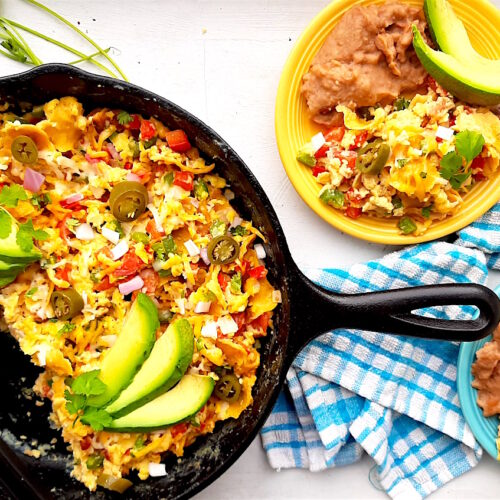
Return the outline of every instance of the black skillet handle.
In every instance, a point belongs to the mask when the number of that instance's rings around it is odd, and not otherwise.
[[[293,329],[289,353],[293,357],[307,343],[324,332],[338,328],[351,328],[439,340],[462,341],[474,341],[491,334],[500,321],[500,301],[496,294],[488,288],[478,284],[452,284],[434,285],[350,295],[332,293],[314,284],[298,271],[294,280],[292,308],[291,312]],[[447,305],[472,305],[479,309],[478,319],[468,320],[449,320],[423,317],[411,312],[422,308]]]

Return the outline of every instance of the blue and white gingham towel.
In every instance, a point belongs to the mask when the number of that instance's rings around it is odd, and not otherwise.
[[[277,469],[299,467],[317,471],[356,462],[365,451],[375,459],[378,483],[393,499],[423,498],[450,480],[464,473],[477,464],[483,453],[465,421],[459,403],[456,386],[456,364],[459,346],[455,343],[407,338],[356,330],[339,329],[325,334],[309,344],[297,357],[287,375],[287,390],[283,391],[261,434],[263,444],[272,467]],[[500,202],[485,216],[460,232],[456,244],[440,242],[418,245],[365,264],[357,264],[346,270],[339,269],[305,270],[306,274],[319,285],[336,292],[354,293],[439,283],[467,282],[486,283],[488,268],[500,268]],[[458,319],[471,319],[474,312],[472,307],[449,306],[425,311],[428,316]]]

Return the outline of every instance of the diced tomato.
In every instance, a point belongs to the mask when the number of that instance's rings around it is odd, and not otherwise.
[[[140,130],[141,138],[143,141],[147,141],[151,139],[155,136],[156,132],[156,129],[153,123],[148,120],[143,120],[140,126]]]
[[[91,445],[91,439],[89,436],[85,436],[80,442],[81,449],[84,451],[88,449]]]
[[[184,131],[179,129],[172,131],[166,133],[166,138],[168,145],[173,151],[178,152],[185,152],[191,149],[191,145],[189,141],[187,136]]]
[[[363,132],[357,135],[354,141],[354,142],[349,148],[351,151],[359,148],[366,140],[368,136],[368,132],[367,131],[363,131]]]
[[[132,130],[139,130],[141,127],[141,121],[139,115],[135,114],[133,114],[132,116],[131,114],[132,120],[128,125],[128,128]]]
[[[329,145],[330,144],[326,143],[318,149],[314,155],[316,159],[318,159],[326,157],[329,149]]]
[[[345,133],[345,127],[343,126],[337,126],[329,130],[325,136],[325,140],[328,142],[333,142],[340,143],[342,140]]]
[[[132,448],[128,448],[130,449],[127,449],[124,455],[126,456],[130,455]]]
[[[173,184],[178,186],[190,192],[193,188],[194,182],[194,175],[190,172],[180,171],[176,171],[174,175],[174,179]]]
[[[355,219],[361,216],[362,212],[362,209],[357,207],[349,206],[346,210],[346,215],[351,218],[354,219]]]
[[[471,167],[472,170],[480,170],[473,174],[473,179],[477,181],[481,181],[486,179],[486,177],[483,172],[483,169],[485,165],[486,158],[481,156],[477,156],[472,162]]]
[[[266,312],[259,316],[251,322],[251,326],[256,329],[259,330],[266,331],[268,326],[270,317],[270,313]]]
[[[154,294],[159,283],[159,276],[152,268],[147,268],[142,270],[139,274],[141,278],[142,278],[144,282],[144,286],[147,294]]]
[[[165,234],[165,233],[162,229],[162,232],[158,231],[155,221],[152,219],[150,219],[146,226],[146,230],[151,236],[151,240],[152,238],[153,242],[162,238]]]
[[[68,263],[64,266],[56,268],[55,273],[56,278],[64,281],[69,282],[69,272],[71,271],[71,267]]]
[[[327,171],[327,170],[325,167],[318,165],[314,167],[312,171],[313,176],[316,177],[320,174]]]
[[[436,136],[436,142],[438,143],[442,143],[443,141],[444,140],[440,137]]]
[[[124,166],[124,169],[129,170],[130,170],[134,167],[133,166],[132,162],[126,162]]]
[[[242,329],[245,324],[246,320],[244,311],[239,313],[233,313],[232,316],[233,319],[236,323],[238,327],[238,331]]]
[[[253,278],[260,279],[264,278],[267,274],[267,269],[263,266],[258,266],[248,271],[248,275]]]
[[[110,461],[111,458],[108,450],[106,449],[105,448],[104,453],[106,460]]]
[[[451,127],[455,125],[456,123],[456,116],[455,116],[451,114],[449,116],[449,127]]]
[[[437,90],[437,83],[434,79],[434,78],[429,75],[426,78],[426,83],[428,87],[435,91]]]
[[[95,290],[99,291],[103,291],[107,290],[111,288],[116,284],[114,283],[110,283],[109,277],[107,276],[105,276],[99,283],[95,285]]]
[[[183,434],[187,431],[188,427],[188,424],[186,423],[181,423],[171,427],[171,432],[172,438],[174,438],[179,435]]]
[[[355,195],[354,193],[354,189],[351,187],[346,193],[346,197],[349,201],[353,203],[358,204],[364,199],[358,195]]]
[[[218,281],[220,286],[222,290],[225,290],[229,283],[230,283],[230,279],[228,275],[220,272],[218,275]]]
[[[122,258],[122,265],[114,271],[113,270],[113,275],[117,277],[122,277],[129,276],[135,274],[145,265],[141,258],[137,256],[133,250],[129,250]]]
[[[57,227],[59,230],[61,238],[65,240],[67,242],[69,238],[72,234],[67,225],[66,222],[70,217],[71,219],[71,214],[68,214],[67,216],[58,223]]]

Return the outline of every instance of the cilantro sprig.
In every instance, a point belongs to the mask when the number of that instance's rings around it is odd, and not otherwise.
[[[88,396],[98,396],[104,393],[106,389],[106,385],[99,378],[100,370],[93,370],[82,374],[70,381],[71,391],[67,389],[64,393],[66,401],[66,409],[72,415],[76,415],[75,422],[80,419],[82,423],[91,426],[94,430],[99,431],[112,422],[112,417],[105,410],[86,405]]]
[[[19,201],[28,200],[28,195],[22,186],[15,184],[11,185],[13,186],[4,186],[0,193],[0,205],[11,208],[17,207]]]
[[[42,230],[38,230],[34,229],[32,220],[30,219],[25,223],[19,225],[19,229],[16,236],[16,241],[20,248],[25,252],[30,252],[33,250],[34,246],[33,240],[44,241],[49,238],[49,234]]]
[[[133,120],[132,117],[128,112],[124,111],[120,111],[117,116],[117,119],[120,125],[126,125],[132,121]]]
[[[484,137],[480,133],[469,130],[460,131],[456,136],[455,145],[456,150],[448,152],[441,160],[440,165],[440,174],[444,179],[448,180],[454,189],[459,189],[468,178],[470,177],[471,173],[469,168],[472,162],[481,152],[485,142]]]

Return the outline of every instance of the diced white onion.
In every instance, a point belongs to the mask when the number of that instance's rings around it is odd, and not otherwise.
[[[190,239],[185,242],[184,245],[188,252],[191,257],[193,257],[200,254],[200,250],[196,244]]]
[[[229,189],[226,189],[224,192],[224,194],[225,198],[229,201],[233,200],[235,197],[235,196],[234,192]]]
[[[124,240],[122,240],[111,250],[112,258],[113,260],[117,260],[124,256],[128,251],[129,249],[128,243]]]
[[[225,316],[218,319],[217,324],[223,334],[225,334],[236,333],[238,330],[238,326],[231,316],[227,315],[229,316]]]
[[[233,221],[230,226],[230,228],[233,228],[239,226],[243,221],[241,217],[237,216],[235,217],[234,217]]]
[[[209,321],[202,327],[201,331],[201,335],[204,337],[208,338],[217,339],[217,324],[213,321]]]
[[[95,235],[93,230],[91,226],[87,223],[82,223],[76,227],[75,234],[76,238],[80,240],[86,241],[90,241],[94,239]]]
[[[86,291],[82,291],[82,297],[84,304],[84,306],[87,306],[88,304],[88,296]]]
[[[135,277],[128,281],[124,283],[119,284],[119,290],[122,295],[127,295],[137,290],[139,290],[144,286],[144,282],[142,278],[139,276],[135,276]]]
[[[37,347],[38,355],[38,359],[40,366],[46,366],[46,357],[47,351],[49,348],[46,344],[42,344]]]
[[[197,313],[208,313],[210,309],[211,305],[211,302],[206,302],[200,301],[195,305],[194,312]]]
[[[315,152],[319,150],[325,143],[326,142],[325,138],[321,132],[319,132],[311,138],[311,142],[313,149]]]
[[[255,246],[254,244],[254,249],[259,260],[260,259],[265,259],[266,257],[266,252],[262,244],[256,244]]]
[[[179,309],[180,314],[184,315],[185,313],[185,299],[176,299],[175,301]]]
[[[196,198],[192,198],[190,201],[193,206],[197,209],[199,208],[199,202]]]
[[[421,149],[414,148],[413,150],[414,154],[418,156],[422,156],[422,152],[423,153]]]
[[[101,231],[102,234],[107,240],[116,245],[119,242],[120,238],[120,234],[117,232],[110,229],[106,227],[103,227]]]
[[[117,339],[117,335],[102,335],[101,337],[100,335],[100,340],[106,345],[109,347],[112,347],[116,341]]]
[[[282,302],[282,298],[281,291],[277,290],[274,290],[272,293],[272,301],[276,303],[280,303]]]
[[[204,263],[205,263],[208,267],[211,263],[208,257],[208,251],[206,247],[205,247],[200,250],[200,256]]]
[[[164,232],[158,210],[154,206],[153,204],[148,204],[147,207],[150,211],[152,214],[155,221],[156,229],[156,230],[161,233],[165,233]]]
[[[159,260],[155,260],[152,265],[153,269],[157,272],[163,269],[164,261]]]
[[[165,464],[161,463],[149,463],[148,465],[149,475],[152,477],[160,477],[165,476],[167,475],[166,468]]]
[[[454,131],[450,128],[439,125],[436,132],[436,137],[440,138],[447,141],[451,140],[454,135]]]

